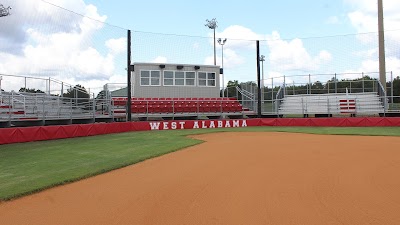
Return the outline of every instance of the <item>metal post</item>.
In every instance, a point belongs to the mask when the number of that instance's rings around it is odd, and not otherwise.
[[[273,78],[271,78],[271,88],[272,86],[271,95],[272,103],[273,111],[274,113],[274,103],[273,105],[274,97],[274,89],[273,82]]]
[[[92,102],[93,111],[92,109],[93,117],[93,122],[97,121],[96,120],[96,106],[95,108],[96,105],[95,98],[93,98],[93,104]]]
[[[226,38],[224,39],[219,38],[218,41],[219,45],[220,44],[222,48],[222,66],[221,64],[222,70],[222,88],[223,86],[222,93],[222,97],[225,97],[225,83],[224,79],[225,75],[224,66],[224,44],[225,44],[227,40]]]
[[[330,91],[330,85],[329,87],[330,82],[328,81],[327,80],[328,93],[329,95]]]
[[[50,76],[48,80],[49,83],[48,88],[49,88],[48,91],[49,96],[51,93],[51,80]]]
[[[352,93],[352,81],[350,81],[350,93]]]
[[[225,97],[225,73],[224,69],[225,71],[224,64],[224,45],[222,45],[222,66],[221,64],[222,68],[222,97]],[[215,33],[215,30],[214,31]]]
[[[264,84],[265,80],[264,73],[264,66],[265,56],[263,55],[259,56],[261,57],[260,59],[262,66],[261,65],[262,69],[262,79],[261,83],[262,89],[262,101],[264,104],[264,92],[265,92],[264,88],[265,88]]]
[[[378,0],[378,18],[379,46],[379,77],[380,81],[383,86],[385,93],[386,91],[386,75],[385,56],[385,50],[384,31],[384,22],[383,9],[383,5],[382,0]]]
[[[394,104],[393,100],[394,101],[393,97],[394,99],[393,94],[394,96],[393,85],[393,72],[392,71],[390,72],[391,76],[391,102],[393,107],[393,102]]]
[[[24,77],[24,85],[25,91],[26,93],[26,87],[27,89],[26,83],[27,85],[26,79],[28,78]]]
[[[311,80],[311,76],[309,73],[309,91],[310,93],[308,94],[312,94],[312,87]]]
[[[75,101],[75,105],[77,108],[78,104],[78,92],[77,88],[74,88]]]
[[[257,61],[257,84],[258,86],[257,91],[258,89],[257,97],[258,97],[257,101],[258,105],[257,103],[258,118],[261,118],[262,111],[261,110],[261,85],[260,68],[260,51],[259,40],[257,40],[256,43]]]
[[[132,121],[131,108],[131,98],[132,98],[131,94],[131,89],[132,85],[131,80],[131,30],[128,30],[127,35],[127,96],[127,111],[126,109],[127,115],[127,119],[128,121]]]
[[[213,42],[214,46],[214,65],[216,65],[216,47],[215,32],[215,27],[213,30],[213,40],[214,44]]]
[[[365,90],[365,85],[364,76],[364,72],[362,72],[362,91],[364,94]]]
[[[61,82],[61,95],[59,96],[63,97],[63,82]]]
[[[335,94],[337,94],[337,76],[336,72],[334,77],[335,81]]]
[[[284,92],[283,92],[285,96],[286,94],[286,78],[284,74],[284,83],[283,81]]]

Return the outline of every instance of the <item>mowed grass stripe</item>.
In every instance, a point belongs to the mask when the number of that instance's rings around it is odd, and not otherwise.
[[[286,127],[249,127],[247,128],[218,129],[178,130],[143,132],[134,132],[68,139],[14,144],[0,145],[0,200],[6,200],[35,192],[51,187],[85,178],[129,165],[200,143],[202,141],[187,138],[186,135],[229,131],[234,132],[247,131],[263,131],[295,132],[321,134],[376,135],[387,135],[400,136],[400,127],[372,128],[334,128]]]

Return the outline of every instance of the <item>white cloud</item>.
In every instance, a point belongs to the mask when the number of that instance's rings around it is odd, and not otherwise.
[[[155,63],[167,63],[167,58],[163,56],[159,56],[157,57],[153,60],[150,62]]]
[[[115,55],[125,52],[127,49],[127,39],[125,38],[119,38],[117,39],[111,39],[107,40],[105,44],[109,49],[111,53]]]
[[[358,67],[358,71],[353,69],[349,70],[351,72],[377,72],[379,68],[377,43],[378,39],[376,33],[378,32],[377,3],[376,1],[355,0],[344,0],[345,4],[349,5],[351,9],[347,15],[352,25],[358,33],[374,32],[374,35],[365,35],[361,34],[357,36],[358,40],[367,46],[373,45],[374,47],[355,54],[357,55],[363,55],[364,59]],[[394,0],[383,1],[384,13],[384,19],[386,54],[386,71],[400,71],[400,56],[396,47],[400,45],[400,32],[397,31],[400,27],[400,16],[398,12],[400,11],[400,1]]]
[[[317,56],[311,56],[307,49],[305,48],[301,39],[295,39],[288,41],[281,39],[278,32],[274,31],[269,37],[267,43],[270,52],[268,57],[273,67],[282,72],[287,71],[299,70],[300,71],[313,71],[319,68],[323,64],[329,62],[332,58],[331,54],[325,50],[321,50]]]
[[[339,24],[340,22],[338,17],[336,16],[332,16],[328,18],[326,22],[328,24]]]
[[[227,39],[226,46],[227,47],[238,50],[239,49],[255,49],[255,40],[264,40],[265,36],[257,34],[250,29],[239,25],[233,25],[228,27],[221,32],[216,32],[216,38],[220,38],[224,39],[225,38]],[[212,41],[211,39],[211,43],[212,45]]]
[[[223,57],[224,63],[224,68],[228,69],[237,67],[245,63],[245,58],[237,54],[236,50],[230,49],[229,48],[224,50],[224,59]],[[204,62],[205,65],[213,65],[214,61],[214,57],[213,56],[209,56],[208,58],[207,56]],[[222,67],[222,56],[218,56],[216,57],[217,65],[218,65]]]
[[[13,6],[13,14],[4,20],[4,27],[8,32],[0,32],[0,73],[8,74],[37,75],[50,77],[75,84],[79,84],[89,87],[93,85],[102,86],[116,77],[118,73],[116,66],[117,57],[126,50],[126,37],[117,37],[102,41],[94,38],[104,27],[103,22],[108,18],[104,15],[100,15],[94,5],[86,5],[83,0],[54,0],[50,2],[75,11],[87,17],[82,17],[63,10],[49,4],[39,1],[25,1],[21,0],[9,1],[4,4]],[[19,87],[4,88],[17,90]],[[121,32],[121,36],[124,36],[125,32]]]

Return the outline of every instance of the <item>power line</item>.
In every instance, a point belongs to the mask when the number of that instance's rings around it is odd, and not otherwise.
[[[277,41],[281,40],[283,41],[287,41],[295,39],[307,40],[308,39],[318,39],[327,38],[342,37],[360,35],[376,34],[379,32],[365,32],[361,33],[357,33],[341,34],[335,35],[319,36],[299,37],[291,38],[269,39],[264,39],[260,38],[259,40],[264,42],[267,41]],[[114,27],[121,29],[127,30],[129,29],[116,25],[112,24],[92,18],[82,14],[47,1],[45,0],[40,0],[45,3],[61,9],[88,19]],[[162,35],[169,36],[183,37],[196,38],[205,38],[209,39],[211,37],[205,36],[189,35],[185,34],[167,33],[163,33],[147,31],[141,31],[132,29],[131,28],[132,32],[146,34]],[[230,40],[241,41],[256,41],[256,39],[231,38],[229,38]],[[385,32],[398,31],[400,31],[400,29],[396,29],[392,30],[385,30]]]
[[[61,6],[48,2],[44,0],[40,0],[45,3],[53,6],[58,8],[69,12],[80,16],[97,22],[105,24],[109,26],[110,26],[121,29],[128,30],[128,29],[122,27],[117,25],[112,24],[92,18],[82,14],[69,9],[67,9]]]

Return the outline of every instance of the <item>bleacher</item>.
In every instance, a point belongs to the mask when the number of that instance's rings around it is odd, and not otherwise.
[[[374,92],[369,92],[367,93],[353,93],[319,94],[297,95],[286,95],[281,101],[279,108],[279,114],[283,115],[294,114],[301,114],[305,115],[312,114],[350,114],[375,115],[384,112],[384,106],[378,94]]]
[[[133,97],[131,100],[131,114],[151,114],[155,115],[160,114],[208,114],[212,113],[219,114],[217,113],[232,114],[240,114],[243,110],[242,106],[236,98],[137,98]],[[114,115],[119,113],[124,114],[126,113],[127,98],[123,98],[113,97],[112,101]]]

